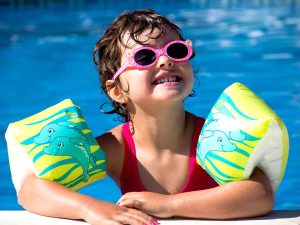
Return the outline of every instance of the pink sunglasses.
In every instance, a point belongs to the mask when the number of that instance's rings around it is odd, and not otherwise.
[[[167,43],[163,48],[159,49],[148,47],[143,47],[127,52],[127,60],[118,70],[114,75],[112,79],[115,80],[125,69],[131,65],[139,69],[146,69],[152,67],[158,60],[161,55],[167,56],[170,60],[178,62],[188,60],[192,56],[193,52],[192,47],[192,42],[189,40],[184,41],[178,40]]]

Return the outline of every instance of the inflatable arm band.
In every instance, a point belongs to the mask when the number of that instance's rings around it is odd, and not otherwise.
[[[274,192],[276,191],[283,177],[285,171],[289,149],[289,143],[288,134],[285,125],[277,115],[267,106],[265,102],[243,85],[239,83],[235,83],[223,91],[219,98],[213,107],[207,118],[200,135],[197,147],[197,161],[210,175],[220,185],[230,182],[249,178],[255,168],[257,167],[264,171],[270,180]]]
[[[24,175],[24,166],[31,168],[38,177],[59,183],[70,189],[76,190],[97,180],[104,178],[106,174],[105,154],[99,146],[81,114],[79,107],[75,106],[71,100],[67,99],[51,107],[32,116],[16,122],[9,124],[8,128],[5,135],[7,143],[13,183],[18,194]]]

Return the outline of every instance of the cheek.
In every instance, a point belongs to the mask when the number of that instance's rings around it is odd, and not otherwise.
[[[147,70],[130,70],[132,71],[128,71],[122,74],[122,77],[120,77],[121,84],[124,90],[128,92],[125,94],[131,95],[135,95],[146,89],[149,81],[147,79]]]
[[[194,89],[193,88],[195,75],[194,74],[194,72],[192,66],[190,63],[191,62],[186,62],[182,65],[181,70],[183,75],[184,73],[184,77],[188,85],[190,90]]]
[[[190,75],[188,75],[193,83],[194,83],[194,81],[195,75],[192,67],[190,66],[188,70],[187,69],[187,73]]]
[[[186,61],[185,68],[187,72],[192,74],[193,75],[194,75],[192,66],[190,62],[188,61],[187,63]]]
[[[181,73],[183,74],[186,79],[191,79],[193,82],[194,78],[194,74],[192,66],[190,63],[191,62],[182,62],[180,66]]]

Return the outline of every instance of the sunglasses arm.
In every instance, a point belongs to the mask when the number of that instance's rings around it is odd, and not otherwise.
[[[113,80],[115,80],[129,65],[129,63],[127,60],[117,71],[114,75],[112,79]]]

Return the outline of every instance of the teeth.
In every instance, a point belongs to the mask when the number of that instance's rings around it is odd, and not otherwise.
[[[160,78],[155,81],[155,84],[161,84],[167,82],[176,82],[177,78],[174,76],[172,77]]]

